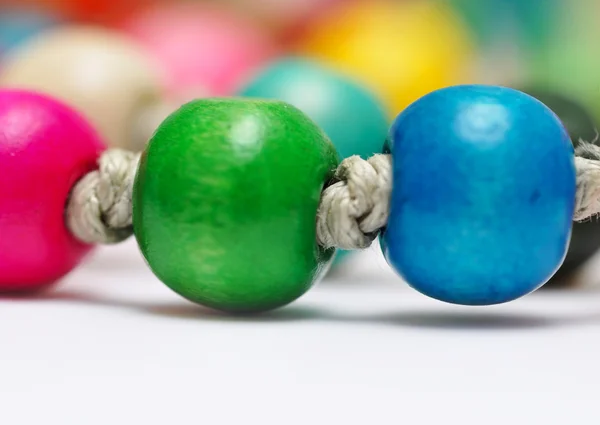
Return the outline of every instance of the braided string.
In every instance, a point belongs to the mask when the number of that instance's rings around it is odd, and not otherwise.
[[[380,154],[364,160],[358,156],[352,156],[342,161],[335,174],[336,182],[325,189],[322,195],[317,217],[317,242],[325,248],[335,247],[346,249],[360,249],[367,248],[377,236],[378,232],[387,222],[389,210],[389,201],[391,190],[391,156]]]
[[[392,188],[392,164],[390,155],[380,154],[364,160],[357,156],[346,158],[336,170],[333,183],[324,189],[317,214],[316,227],[317,242],[325,248],[334,247],[345,249],[363,249],[369,247],[387,222]],[[67,225],[75,237],[86,243],[110,244],[119,242],[132,235],[132,193],[133,183],[140,155],[118,149],[110,149],[102,155],[99,162],[99,169],[88,174],[74,187],[67,208]],[[590,143],[582,142],[576,150],[575,162],[577,179],[574,220],[583,221],[600,213],[600,147]]]
[[[132,199],[133,183],[140,155],[135,153],[119,149],[109,149],[99,158],[99,169],[89,173],[77,183],[72,192],[66,210],[66,222],[69,229],[76,238],[86,243],[114,244],[124,240],[133,234],[132,221]]]
[[[360,249],[368,247],[377,235],[378,231],[386,225],[388,214],[392,184],[391,160],[388,155],[376,155],[366,161],[357,156],[343,160],[336,173],[337,182],[325,189],[323,193],[317,217],[317,241],[325,247],[337,247],[345,249]],[[600,147],[594,144],[581,141],[575,152],[575,159],[577,188],[573,221],[584,221],[600,214]]]

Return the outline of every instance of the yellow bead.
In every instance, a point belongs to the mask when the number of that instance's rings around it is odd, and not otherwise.
[[[24,88],[42,92],[60,99],[88,117],[110,146],[138,150],[143,147],[150,132],[155,129],[140,131],[139,120],[150,115],[148,110],[155,110],[162,95],[160,79],[151,60],[132,42],[117,33],[102,29],[82,26],[72,26],[44,33],[27,43],[6,60],[0,71],[0,86]]]
[[[470,71],[474,62],[474,51],[469,37],[461,22],[450,9],[439,2],[418,0],[406,1],[390,1],[372,0],[350,5],[320,20],[310,31],[299,47],[300,52],[320,59],[371,85],[390,106],[394,115],[420,97],[438,88],[466,82],[470,79]]]

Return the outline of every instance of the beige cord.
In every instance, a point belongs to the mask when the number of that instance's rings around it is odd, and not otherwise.
[[[92,243],[111,244],[120,242],[132,235],[132,195],[133,183],[140,155],[122,149],[110,149],[100,157],[98,170],[89,173],[77,183],[72,192],[67,206],[66,217],[67,225],[76,238],[86,243]]]
[[[336,171],[334,182],[323,191],[317,215],[316,226],[317,241],[321,246],[345,249],[363,249],[368,247],[387,223],[392,185],[392,167],[390,155],[380,154],[364,160],[357,156],[344,159]],[[132,234],[132,187],[140,155],[118,149],[111,149],[102,155],[99,162],[99,170],[87,174],[74,188],[67,209],[67,225],[75,236],[83,242],[108,244],[120,242]],[[575,163],[577,175],[577,188],[574,221],[582,221],[600,213],[600,147],[582,141],[576,152]]]
[[[317,240],[319,244],[327,248],[334,247],[345,249],[360,249],[367,248],[376,237],[378,232],[387,223],[389,208],[389,201],[391,190],[391,156],[380,154],[364,160],[357,156],[349,157],[342,162],[336,171],[334,178],[338,181],[325,189],[322,195],[317,217]]]

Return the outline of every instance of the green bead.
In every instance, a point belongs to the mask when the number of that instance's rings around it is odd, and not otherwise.
[[[298,109],[280,101],[230,99],[202,99],[186,104],[164,121],[155,133],[142,157],[134,185],[133,218],[135,233],[142,252],[153,272],[169,287],[189,300],[216,309],[232,312],[259,312],[286,305],[305,293],[326,270],[335,250],[323,250],[316,242],[316,214],[323,185],[331,178],[338,163],[337,153],[326,135]]]

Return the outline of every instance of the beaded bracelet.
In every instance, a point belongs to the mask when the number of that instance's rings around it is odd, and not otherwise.
[[[600,148],[584,142],[575,152],[565,128],[555,114],[538,100],[513,89],[485,86],[456,86],[436,91],[415,102],[394,120],[383,153],[365,161],[353,156],[339,164],[335,149],[325,134],[300,111],[284,102],[248,99],[202,99],[184,105],[161,123],[139,160],[136,154],[116,149],[106,151],[90,125],[68,107],[44,96],[22,91],[0,91],[0,168],[5,172],[0,194],[0,289],[9,290],[35,288],[55,281],[77,265],[93,243],[116,243],[134,232],[145,259],[156,276],[177,293],[199,304],[230,312],[258,312],[286,305],[302,295],[323,275],[337,248],[367,248],[379,233],[388,263],[413,287],[431,297],[456,304],[483,305],[511,301],[538,288],[558,269],[567,249],[572,220],[582,220],[600,212]]]

